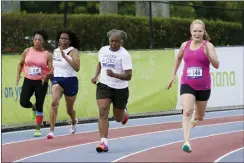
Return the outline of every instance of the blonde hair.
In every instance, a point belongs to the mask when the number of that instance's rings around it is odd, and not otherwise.
[[[193,25],[196,24],[201,24],[203,26],[204,32],[203,39],[209,41],[210,41],[211,38],[210,37],[207,32],[205,28],[205,25],[203,21],[199,19],[197,19],[193,21],[190,26],[190,30],[191,30]]]

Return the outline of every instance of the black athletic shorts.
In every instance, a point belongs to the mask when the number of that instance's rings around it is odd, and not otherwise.
[[[96,99],[103,99],[108,98],[112,99],[113,106],[119,109],[125,109],[126,106],[128,101],[129,95],[129,90],[127,86],[127,88],[119,89],[112,88],[102,83],[98,83],[97,85],[96,94]]]
[[[208,101],[209,98],[211,93],[211,89],[205,90],[195,90],[187,84],[181,84],[180,93],[180,95],[189,93],[190,94],[194,95],[196,99],[196,101]]]

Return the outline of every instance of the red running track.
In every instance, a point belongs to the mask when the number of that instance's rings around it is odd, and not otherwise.
[[[191,146],[193,150],[194,151],[190,153],[186,153],[181,150],[181,145],[182,147],[183,142],[172,144],[161,147],[156,148],[149,150],[144,151],[140,153],[135,154],[120,160],[117,162],[174,162],[213,162],[218,158],[223,155],[239,148],[243,147],[244,133],[243,131],[239,131],[241,132],[237,132],[224,134],[196,139],[191,140]],[[177,151],[177,155],[175,154]]]

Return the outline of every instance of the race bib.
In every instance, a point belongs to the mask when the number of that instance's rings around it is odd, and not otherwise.
[[[40,75],[41,73],[41,68],[40,67],[32,66],[33,67],[29,67],[29,75]]]
[[[189,67],[187,70],[187,76],[191,78],[201,78],[202,76],[202,68],[200,67]]]
[[[57,61],[61,61],[62,59],[61,52],[56,50],[55,52],[54,50],[53,59],[53,60]]]
[[[114,68],[115,66],[115,60],[116,62],[115,58],[109,57],[103,57],[101,62],[103,67],[108,68]]]

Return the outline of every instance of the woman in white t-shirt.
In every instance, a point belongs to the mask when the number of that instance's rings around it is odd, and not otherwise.
[[[121,122],[122,125],[124,125],[128,122],[129,115],[127,112],[126,106],[129,98],[128,81],[131,80],[132,74],[132,62],[131,57],[127,50],[122,46],[123,42],[127,37],[126,31],[119,30],[113,29],[107,33],[109,40],[110,45],[102,47],[99,52],[99,60],[96,72],[95,77],[92,78],[92,83],[95,84],[97,83],[97,89],[96,94],[97,104],[99,108],[99,130],[101,139],[101,143],[96,149],[97,152],[108,152],[108,144],[107,140],[109,124],[108,118],[110,106],[113,102],[113,116],[117,122]],[[98,79],[99,74],[100,75],[99,82]]]

